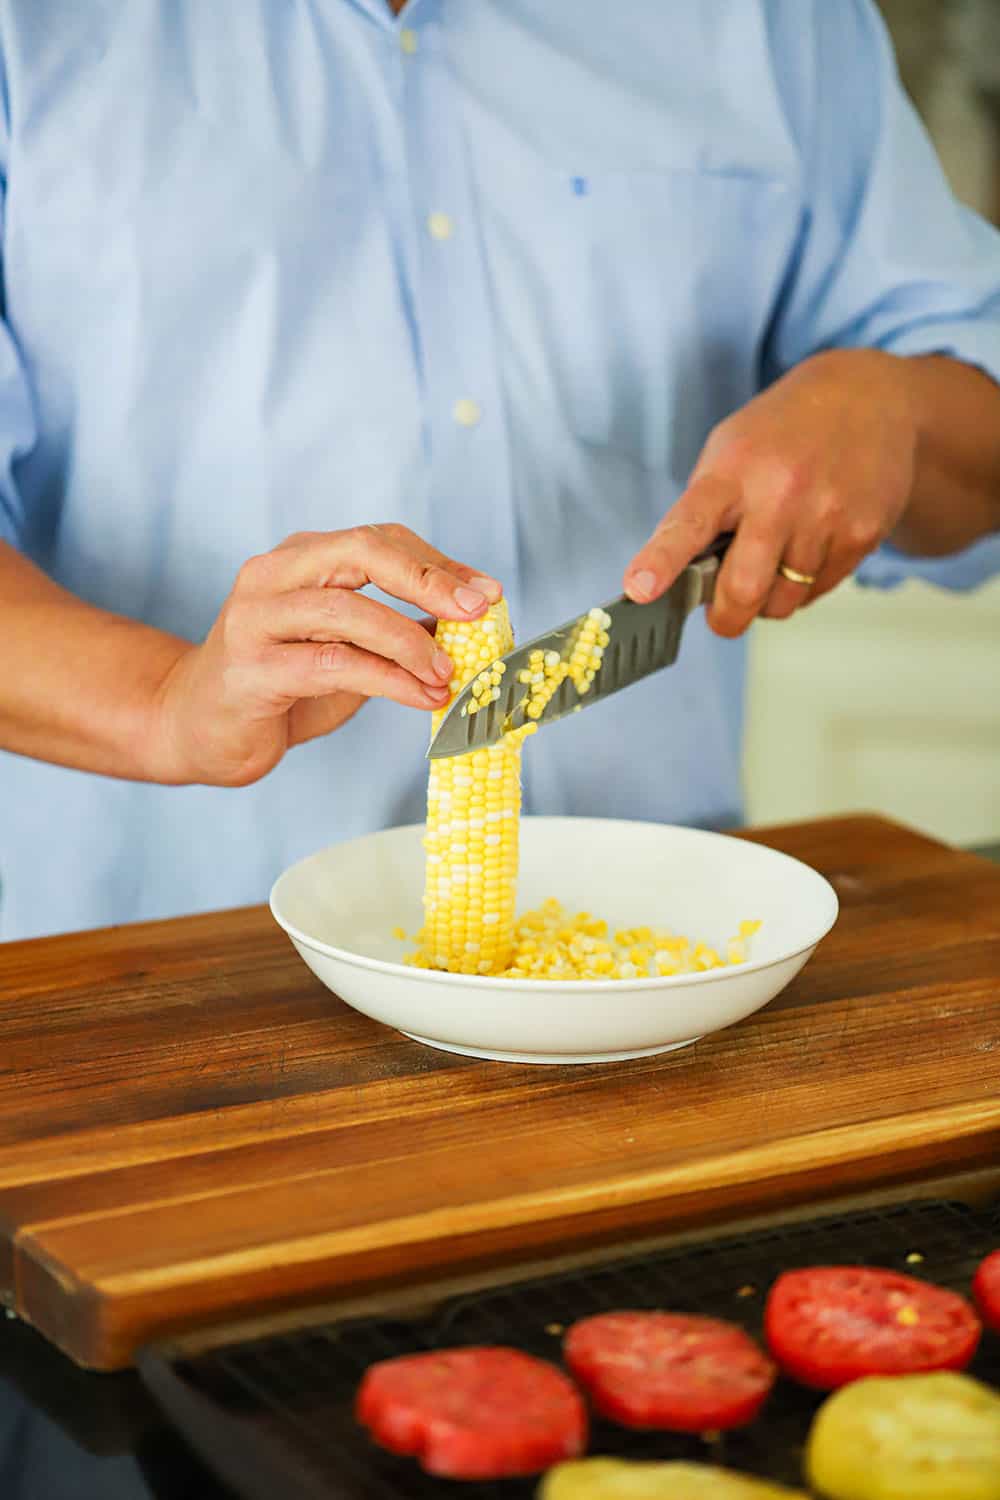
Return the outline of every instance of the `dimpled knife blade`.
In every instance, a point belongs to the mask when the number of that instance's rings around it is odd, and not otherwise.
[[[610,616],[609,643],[588,693],[580,694],[570,678],[563,681],[536,722],[540,729],[571,712],[593,704],[676,661],[685,621],[694,608],[710,602],[726,539],[685,568],[664,596],[650,604],[638,604],[624,595],[599,607]],[[588,612],[519,646],[502,658],[506,668],[496,699],[474,713],[466,711],[474,695],[472,681],[455,696],[426,753],[429,760],[459,755],[496,744],[504,734],[526,722],[527,685],[519,681],[519,673],[528,668],[531,653],[555,651],[563,655]]]

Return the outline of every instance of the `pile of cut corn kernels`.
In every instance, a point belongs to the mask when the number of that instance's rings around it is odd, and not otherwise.
[[[759,921],[742,921],[736,934],[728,940],[724,954],[708,944],[676,934],[667,928],[644,926],[610,932],[608,923],[584,911],[569,917],[559,900],[550,897],[539,908],[524,912],[515,923],[512,961],[494,977],[515,979],[578,980],[615,980],[691,974],[741,963],[749,958],[748,942],[761,926]],[[427,966],[424,954],[409,954],[403,961],[414,966]],[[403,941],[405,933],[397,928],[396,937]]]

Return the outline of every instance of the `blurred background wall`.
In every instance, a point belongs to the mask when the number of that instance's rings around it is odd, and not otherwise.
[[[849,583],[789,622],[760,622],[752,631],[746,783],[749,819],[772,822],[858,809],[879,810],[955,843],[974,844],[1000,840],[1000,580],[970,595],[953,596],[914,582],[885,596]],[[928,126],[955,191],[978,210],[1000,223],[1000,0],[880,0],[895,41],[903,80]]]

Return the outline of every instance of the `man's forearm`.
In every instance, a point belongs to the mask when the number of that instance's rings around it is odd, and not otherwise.
[[[144,625],[95,608],[65,591],[7,544],[0,545],[0,748],[88,771],[136,780],[166,780],[157,750],[155,726],[158,688],[176,661],[188,648],[188,643]]]
[[[957,551],[1000,529],[1000,386],[980,370],[950,358],[939,356],[901,358],[882,356],[893,361],[909,401],[917,430],[915,477],[910,502],[891,540],[899,549],[914,555],[941,555]]]

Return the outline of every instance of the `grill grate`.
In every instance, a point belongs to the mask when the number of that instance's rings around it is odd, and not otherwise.
[[[353,1500],[421,1500],[459,1491],[470,1500],[520,1500],[533,1494],[536,1480],[456,1484],[426,1477],[413,1461],[393,1457],[373,1446],[352,1419],[352,1398],[366,1366],[384,1357],[450,1345],[506,1343],[559,1362],[560,1327],[591,1313],[625,1307],[670,1309],[730,1318],[760,1337],[764,1295],[778,1271],[816,1263],[848,1262],[891,1266],[967,1294],[978,1259],[1000,1244],[1000,1207],[991,1213],[952,1203],[915,1203],[783,1226],[607,1263],[451,1299],[420,1320],[369,1318],[286,1334],[217,1351],[168,1367],[153,1353],[142,1361],[143,1373],[166,1408],[210,1462],[250,1500],[273,1495],[275,1474],[281,1472],[284,1500],[327,1495]],[[716,1462],[785,1483],[801,1483],[801,1448],[820,1397],[782,1379],[755,1425],[712,1442],[660,1433],[635,1433],[595,1420],[590,1452],[646,1459],[682,1458]],[[987,1334],[970,1372],[1000,1388],[1000,1338]],[[226,1456],[235,1444],[243,1451],[239,1473]],[[914,1251],[924,1257],[919,1264],[906,1262]]]

